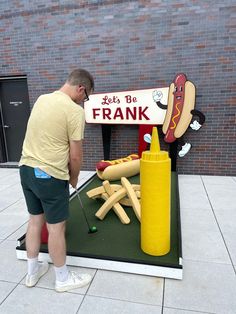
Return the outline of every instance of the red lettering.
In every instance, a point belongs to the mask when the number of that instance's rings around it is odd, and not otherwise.
[[[148,107],[147,105],[144,109],[141,106],[137,107],[132,107],[134,108],[127,107],[122,109],[121,107],[116,108],[113,114],[111,109],[106,107],[107,108],[93,108],[92,111],[93,119],[96,120],[101,119],[101,114],[103,120],[115,120],[117,119],[124,120],[124,119],[133,121],[142,120],[150,120],[150,119],[147,114]],[[102,109],[102,114],[101,112]]]
[[[103,119],[107,118],[106,117],[110,120],[111,120],[110,113],[111,115],[111,109],[109,108],[103,108]]]
[[[126,100],[126,103],[131,103],[132,101],[132,99],[130,95],[126,95],[128,96],[125,96]]]
[[[106,96],[104,96],[102,100],[103,100],[102,105],[108,105],[114,103],[119,104],[120,102],[119,98],[116,96],[111,97],[113,98],[108,98],[107,94]]]
[[[121,108],[117,108],[114,115],[113,119],[115,119],[119,117],[120,117],[122,121],[124,118]]]
[[[93,119],[96,119],[96,116],[100,116],[98,115],[100,114],[95,111],[100,111],[100,108],[94,108],[92,109],[93,115]]]
[[[106,100],[108,100],[108,96],[105,96],[103,99],[102,105],[109,105],[109,102]]]
[[[132,97],[129,95],[127,95],[126,97],[125,95],[126,103],[133,103],[131,102],[136,103],[137,102],[137,98],[136,97]]]
[[[146,120],[150,120],[148,116],[147,115],[146,116],[144,112],[148,109],[147,105],[143,110],[142,107],[138,107],[139,109],[139,120],[142,120],[142,115]]]
[[[113,103],[115,103],[119,104],[120,102],[119,98],[117,96],[113,96]]]
[[[137,107],[132,107],[134,108],[126,108],[126,118],[128,121],[129,117],[130,117],[135,120],[136,120],[136,111]]]

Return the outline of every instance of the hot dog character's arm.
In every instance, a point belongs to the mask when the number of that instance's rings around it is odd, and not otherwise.
[[[205,121],[205,115],[201,112],[197,110],[193,109],[195,110],[191,110],[191,114],[194,116],[197,116],[199,119],[199,121],[195,120],[190,124],[190,126],[193,130],[197,131],[201,128]]]
[[[165,104],[161,103],[161,99],[163,98],[163,94],[162,91],[158,90],[154,90],[152,94],[152,95],[154,101],[160,109],[166,110],[167,108],[167,104]]]

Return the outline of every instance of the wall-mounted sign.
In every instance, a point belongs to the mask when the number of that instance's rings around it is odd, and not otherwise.
[[[164,118],[167,110],[163,110],[167,104],[169,87],[164,88],[150,89],[120,92],[96,94],[89,96],[90,100],[84,104],[86,123],[112,124],[163,124]]]

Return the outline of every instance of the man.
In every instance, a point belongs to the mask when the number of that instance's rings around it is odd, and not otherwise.
[[[52,93],[40,96],[37,100],[32,110],[28,123],[20,163],[20,174],[22,186],[30,216],[26,236],[26,243],[28,272],[26,279],[26,286],[30,287],[35,286],[38,281],[48,270],[48,263],[38,263],[38,257],[41,240],[41,229],[46,219],[49,236],[48,241],[48,250],[54,266],[56,278],[55,291],[62,292],[84,286],[91,281],[91,276],[87,274],[78,274],[68,271],[66,264],[65,226],[69,213],[68,209],[69,203],[69,183],[76,189],[82,160],[82,143],[85,121],[83,108],[79,105],[89,99],[88,95],[94,91],[94,80],[90,73],[82,69],[77,69],[72,72],[63,86],[59,90]]]

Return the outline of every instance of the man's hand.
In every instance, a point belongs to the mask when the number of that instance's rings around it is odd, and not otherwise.
[[[76,189],[78,181],[78,178],[70,178],[69,181],[70,185],[75,189]]]

